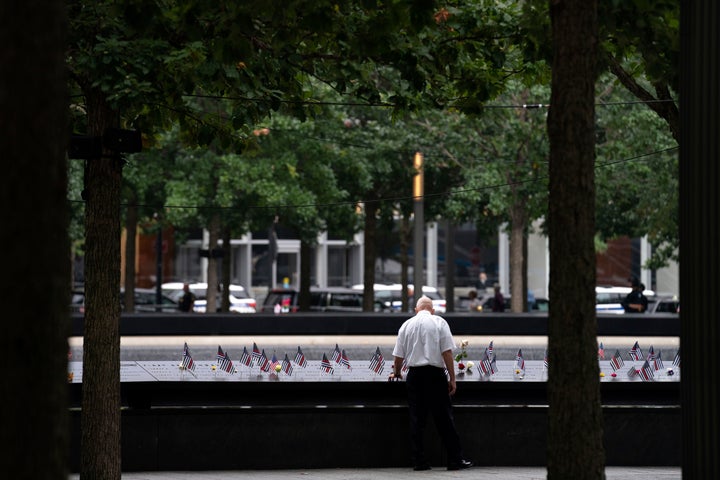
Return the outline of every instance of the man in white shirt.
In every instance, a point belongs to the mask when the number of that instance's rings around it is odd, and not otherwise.
[[[423,441],[423,435],[429,413],[433,418],[437,429],[447,450],[448,470],[457,470],[472,467],[473,463],[463,458],[459,437],[455,427],[450,397],[456,392],[456,383],[452,351],[455,346],[449,326],[443,318],[435,315],[431,298],[424,295],[418,299],[415,310],[416,315],[404,322],[399,331],[393,352],[394,360],[394,371],[391,375],[391,380],[398,380],[402,378],[402,367],[404,359],[409,369],[407,377],[408,402],[410,414],[410,429],[415,470],[429,470],[430,466],[425,456]]]

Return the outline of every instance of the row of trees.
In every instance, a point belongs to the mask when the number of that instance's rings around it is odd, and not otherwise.
[[[551,38],[550,18],[544,3],[295,1],[278,6],[243,1],[239,6],[202,0],[172,2],[73,2],[69,8],[68,63],[73,94],[73,129],[100,136],[109,126],[141,129],[149,146],[160,147],[128,164],[111,152],[84,163],[84,203],[87,314],[85,316],[81,474],[89,478],[120,478],[119,424],[119,286],[121,199],[126,199],[128,225],[159,209],[142,210],[139,205],[192,205],[162,211],[164,218],[178,225],[199,225],[209,230],[211,242],[270,224],[277,217],[294,228],[307,248],[322,228],[351,232],[356,228],[355,204],[362,199],[368,249],[377,223],[397,212],[409,219],[411,161],[413,151],[426,149],[429,219],[439,215],[459,223],[466,220],[510,221],[513,250],[513,287],[525,291],[520,248],[531,221],[547,211],[547,179],[550,178],[550,227],[561,228],[569,219],[558,213],[575,207],[578,196],[572,184],[585,178],[570,167],[579,160],[588,161],[587,143],[581,155],[555,157],[560,166],[549,170],[543,110],[485,108],[489,99],[515,106],[546,96],[551,62],[567,61],[560,47],[578,40],[567,22]],[[597,11],[592,3],[561,12],[587,21],[595,46],[583,52],[589,55],[594,71],[552,68],[554,114],[558,119],[572,112],[557,111],[575,102],[587,102],[587,89],[576,97],[556,97],[556,87],[574,92],[569,81],[581,73],[595,100],[595,74],[606,67],[624,87],[646,102],[676,132],[676,110],[670,94],[676,89],[677,7],[673,2],[603,2]],[[593,109],[581,110],[583,128],[592,127],[596,149],[608,160],[601,171],[630,188],[637,169],[649,179],[657,173],[657,165],[644,172],[640,161],[613,166],[610,163],[642,152],[618,147],[615,138],[628,137],[619,117],[597,120]],[[594,236],[649,232],[639,220],[656,209],[640,188],[627,189],[617,213],[629,204],[644,205],[636,220],[610,212],[578,234]],[[622,114],[623,120],[635,119],[643,142],[655,152],[659,136],[664,145],[672,143],[636,118],[641,114]],[[561,258],[552,264],[574,288],[594,286],[593,274],[576,281],[572,269],[563,269]],[[559,302],[552,313],[587,323],[592,316],[588,297],[579,300],[587,316],[564,310]],[[657,238],[674,250],[672,224],[657,222]],[[672,167],[662,172],[666,196],[674,193]],[[563,464],[582,464],[582,456],[552,457],[561,471]],[[597,197],[604,205],[617,205],[615,187]],[[556,145],[574,145],[574,136],[555,136]],[[586,194],[595,192],[593,177],[582,183]],[[553,203],[552,191],[575,192]],[[576,347],[585,348],[595,337],[585,334]],[[580,211],[594,220],[594,204]],[[562,362],[556,362],[555,378],[563,378]],[[608,79],[603,89],[621,96]]]

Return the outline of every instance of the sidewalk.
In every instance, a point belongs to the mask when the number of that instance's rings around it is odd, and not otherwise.
[[[432,478],[455,479],[527,480],[543,480],[547,477],[545,467],[476,467],[461,471],[449,471],[439,467],[430,471],[416,472],[406,468],[339,469],[268,470],[226,471],[180,472],[139,472],[122,474],[123,480],[237,480],[241,479],[274,480],[404,480],[408,478],[428,479]],[[606,467],[606,480],[680,480],[682,476],[680,467]],[[79,474],[69,475],[69,480],[78,480]]]

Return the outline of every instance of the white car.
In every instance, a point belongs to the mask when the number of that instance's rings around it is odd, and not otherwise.
[[[632,291],[632,287],[598,286],[596,289],[596,313],[607,314],[624,314],[625,310],[622,303],[623,303],[627,295]],[[655,292],[647,289],[642,292],[649,299],[655,296]]]
[[[402,303],[401,284],[374,284],[375,305],[377,311],[382,311],[401,312]],[[435,287],[423,286],[423,294],[431,298],[435,312],[439,314],[446,313],[446,301]],[[365,285],[356,283],[352,288],[356,290],[363,290]],[[414,286],[409,283],[408,288],[409,292],[414,292]],[[414,305],[410,305],[410,311],[412,311]],[[412,294],[409,301],[413,302]]]
[[[248,296],[243,286],[231,284],[229,287],[230,311],[236,313],[256,313],[257,303],[255,299]],[[190,291],[195,295],[196,299],[194,303],[193,311],[199,313],[205,313],[207,301],[207,283],[202,282],[189,284]],[[184,283],[180,282],[172,282],[162,284],[162,290],[169,296],[179,302],[183,295],[183,289]],[[218,293],[216,304],[219,308],[221,299],[220,293]]]

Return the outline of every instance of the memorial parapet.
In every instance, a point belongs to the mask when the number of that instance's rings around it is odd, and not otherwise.
[[[380,313],[298,313],[280,315],[266,314],[175,314],[150,313],[146,314],[121,314],[120,334],[124,336],[141,335],[307,335],[333,334],[342,335],[395,335],[403,321],[407,319],[407,315]],[[454,335],[547,335],[547,313],[503,314],[477,314],[449,313],[442,315],[448,322]],[[597,315],[598,336],[680,336],[680,320],[678,315],[668,314],[627,314],[623,315]],[[72,314],[72,336],[83,336],[83,314]]]

